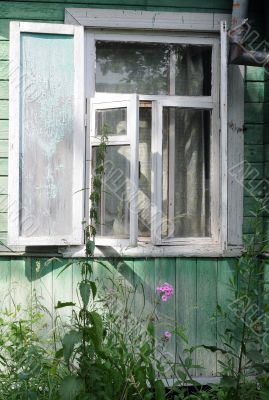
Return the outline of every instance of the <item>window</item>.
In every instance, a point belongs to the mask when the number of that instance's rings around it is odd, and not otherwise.
[[[13,106],[10,117],[10,172],[9,243],[14,246],[59,245],[77,255],[75,245],[83,245],[83,220],[88,220],[89,190],[96,163],[100,136],[105,129],[108,133],[108,141],[97,231],[96,243],[101,253],[107,255],[115,250],[129,255],[222,254],[228,243],[236,247],[241,240],[229,239],[227,206],[236,197],[239,208],[241,193],[234,194],[235,180],[229,184],[228,169],[236,164],[234,159],[227,160],[227,97],[226,32],[224,24],[220,33],[182,32],[136,30],[84,29],[80,26],[21,23],[16,22],[11,26],[11,78],[11,99]],[[119,11],[113,13],[120,20]]]
[[[98,136],[104,127],[109,127],[109,143],[106,162],[107,166],[103,184],[100,211],[100,227],[97,239],[97,244],[110,243],[135,244],[140,241],[156,244],[174,245],[188,240],[193,242],[202,238],[214,242],[218,242],[218,234],[214,225],[217,220],[215,205],[211,206],[214,199],[219,197],[214,170],[219,170],[219,160],[213,158],[219,146],[219,128],[212,132],[211,126],[216,127],[219,121],[219,100],[218,80],[219,40],[199,37],[175,36],[165,37],[146,35],[142,38],[134,34],[130,35],[113,34],[113,42],[109,34],[88,33],[92,38],[96,63],[95,75],[89,78],[96,81],[90,114],[92,126],[90,143],[94,162]],[[123,100],[128,94],[138,99],[125,104]],[[95,169],[92,163],[92,174]]]

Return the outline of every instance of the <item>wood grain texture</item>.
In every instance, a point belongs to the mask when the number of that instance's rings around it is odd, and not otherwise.
[[[0,100],[0,119],[8,119],[8,115],[9,105],[7,100]]]
[[[255,144],[256,145],[245,145],[244,152],[244,156],[245,160],[251,163],[251,162],[258,163],[262,163],[263,161],[263,145],[259,145]]]
[[[9,62],[7,61],[0,61],[0,79],[3,80],[8,80],[9,76],[9,69],[8,71],[9,66]]]
[[[244,127],[245,127],[244,136],[244,142],[246,145],[257,144],[263,144],[263,129],[264,129],[263,125],[251,124],[245,124]]]
[[[73,182],[72,178],[73,158],[73,61],[74,52],[72,36],[22,33],[22,51],[21,90],[22,124],[20,130],[22,137],[24,162],[21,166],[21,185],[22,191],[21,195],[22,209],[21,219],[26,221],[29,216],[36,218],[38,222],[34,236],[71,235],[72,227],[72,192]],[[28,236],[27,227],[22,223],[21,236]],[[36,165],[33,171],[32,165]]]
[[[217,259],[197,259],[197,344],[205,344],[216,345],[217,338],[216,335],[216,317],[214,317],[217,300]],[[197,349],[196,361],[198,365],[202,365],[204,369],[198,370],[199,376],[215,376],[217,372],[217,363],[216,354],[206,350],[201,349]]]
[[[174,295],[166,302],[160,301],[158,305],[156,310],[158,317],[158,323],[156,327],[156,334],[157,342],[161,346],[161,341],[163,337],[164,332],[168,331],[172,332],[175,326],[176,312],[175,314],[176,306],[176,296]],[[165,258],[161,259],[155,259],[155,288],[166,282],[172,285],[176,289],[176,262],[175,258]],[[166,343],[165,350],[165,355],[167,359],[171,362],[175,362],[176,344],[175,335],[172,335],[171,339]],[[173,374],[172,371],[169,371],[169,374],[172,378]]]
[[[0,157],[4,157],[4,158],[8,157],[8,140],[4,139],[0,140]]]
[[[0,264],[0,303],[1,311],[10,310],[11,304],[11,299],[10,295],[11,287],[11,261],[10,257],[1,257]],[[0,241],[1,239],[1,234],[0,236]]]
[[[0,81],[0,100],[7,100],[9,98],[8,85],[8,81]]]
[[[31,263],[31,268],[32,290],[32,301],[37,303],[37,307],[41,305],[44,309],[44,317],[42,321],[44,325],[42,328],[40,333],[45,337],[47,332],[51,332],[53,327],[54,315],[53,290],[53,276],[52,272],[53,268],[53,262],[49,259],[43,257],[39,258],[33,257],[30,259]]]
[[[8,197],[9,196],[5,195],[0,194],[0,213],[6,213],[8,208]]]
[[[176,258],[176,289],[175,293],[176,303],[176,320],[177,324],[185,329],[188,340],[188,345],[178,336],[176,340],[176,361],[178,364],[177,351],[182,357],[184,348],[191,346],[195,346],[197,343],[197,281],[197,263],[196,258]],[[192,360],[195,365],[196,363],[196,351],[194,351]],[[190,373],[194,376],[199,372],[191,369]]]
[[[248,123],[255,123],[259,124],[263,123],[263,103],[245,103],[245,122]]]
[[[26,271],[26,265],[28,261],[29,263],[29,259],[17,258],[13,259],[10,267],[11,269],[11,309],[16,305],[21,305],[23,311],[31,305],[32,298],[31,297],[31,277],[27,276]]]
[[[0,176],[0,194],[2,195],[6,194],[7,196],[8,190],[8,178],[4,176]]]
[[[3,176],[7,176],[8,174],[8,162],[7,158],[0,158],[0,175]]]
[[[9,43],[6,41],[1,41],[0,39],[0,60],[8,60],[9,58]]]
[[[225,312],[229,313],[229,304],[232,298],[232,295],[229,284],[229,280],[234,274],[234,269],[236,260],[232,259],[219,259],[217,269],[217,303],[221,308],[224,314]],[[217,323],[217,345],[222,348],[224,348],[222,336],[229,325],[227,318],[218,315],[216,323]],[[217,374],[219,375],[222,370],[222,368],[218,361],[222,361],[224,357],[221,353],[217,353]]]
[[[248,102],[263,102],[264,100],[264,83],[262,82],[249,82],[247,81],[245,85],[245,101]]]
[[[246,81],[258,81],[263,82],[264,80],[264,70],[262,67],[258,67],[248,66],[246,68]]]

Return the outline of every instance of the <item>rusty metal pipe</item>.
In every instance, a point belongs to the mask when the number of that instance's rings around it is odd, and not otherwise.
[[[233,0],[232,20],[231,24],[231,28],[229,32],[230,42],[230,47],[229,62],[232,64],[242,65],[257,66],[269,66],[269,53],[260,51],[247,50],[243,44],[247,30],[247,24],[246,26],[248,7],[249,0]]]

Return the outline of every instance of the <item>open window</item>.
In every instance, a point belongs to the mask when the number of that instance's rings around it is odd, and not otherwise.
[[[120,253],[133,256],[176,255],[216,255],[241,244],[242,189],[239,182],[229,175],[229,170],[234,169],[243,157],[241,131],[234,136],[232,126],[242,124],[242,113],[233,100],[235,92],[241,89],[242,75],[230,68],[229,103],[227,99],[227,39],[226,24],[222,22],[220,31],[202,33],[202,28],[193,33],[191,24],[186,31],[156,30],[113,30],[73,25],[11,22],[10,83],[10,145],[9,168],[9,245],[40,246],[60,246],[69,255],[84,255],[84,235],[83,228],[89,221],[89,190],[95,169],[101,134],[106,131],[108,139],[97,230],[96,245],[107,256],[105,248],[120,249]],[[98,23],[98,18],[91,21],[92,25]],[[87,23],[88,13],[81,23]]]

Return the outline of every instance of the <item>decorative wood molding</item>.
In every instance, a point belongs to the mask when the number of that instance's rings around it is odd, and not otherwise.
[[[188,31],[219,32],[221,21],[225,20],[229,26],[232,15],[228,14],[202,13],[171,12],[127,10],[101,9],[89,8],[65,8],[65,24],[81,25],[90,28],[102,28],[125,29],[160,30],[173,31]]]

